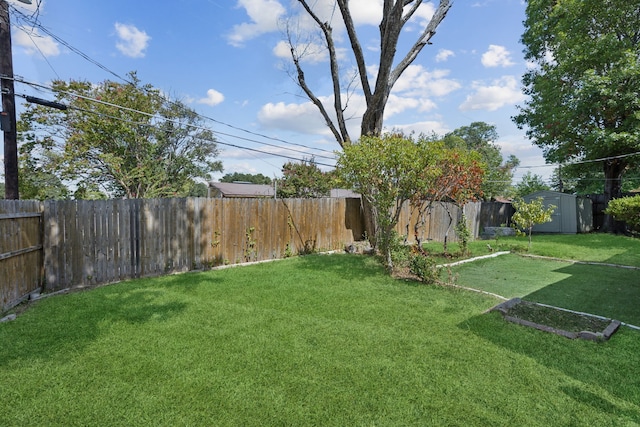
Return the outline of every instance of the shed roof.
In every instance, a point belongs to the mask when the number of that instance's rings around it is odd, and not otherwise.
[[[274,197],[274,188],[270,185],[243,183],[234,183],[212,182],[211,181],[210,186],[219,193],[220,196],[225,197]]]

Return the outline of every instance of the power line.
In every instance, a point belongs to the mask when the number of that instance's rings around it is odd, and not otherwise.
[[[38,83],[30,82],[18,77],[13,77],[14,81],[38,88],[45,89],[53,93],[58,92],[111,107],[116,108],[134,113],[148,116],[156,119],[177,122],[179,125],[179,121],[157,116],[157,115],[122,106],[76,93],[62,90],[56,90],[49,86],[43,85]],[[209,130],[217,135],[222,135],[238,139],[263,145],[286,150],[303,154],[310,155],[315,158],[322,158],[335,161],[335,157],[331,157],[319,154],[311,153],[291,148],[281,146],[253,139],[200,127],[193,125],[188,125],[192,127]],[[298,158],[283,155],[282,157],[295,160],[302,160]],[[164,98],[163,99],[175,105],[183,105]],[[322,164],[326,166],[334,167],[332,165]],[[202,116],[196,113],[198,117]],[[245,132],[251,133],[249,130]],[[311,147],[302,146],[306,148]],[[263,152],[259,150],[257,152]],[[208,118],[210,120],[215,120]]]
[[[155,119],[162,120],[195,129],[209,131],[213,133],[257,143],[266,144],[259,141],[256,141],[234,135],[214,131],[208,128],[187,123],[182,123],[178,120],[175,120],[148,113],[122,106],[72,93],[68,94],[92,101],[93,101],[124,110],[147,116]],[[258,149],[238,145],[214,139],[214,143],[252,152],[304,162],[304,158],[295,157],[283,154],[274,153]],[[71,109],[92,114],[126,123],[143,126],[156,127],[151,123],[137,122],[119,117],[110,115],[103,113],[57,103],[59,105]],[[315,161],[315,164],[330,167],[336,167],[334,165]],[[15,95],[26,99],[29,98],[27,95],[19,94]],[[292,149],[285,148],[287,151]],[[273,146],[279,148],[285,147]]]
[[[10,5],[11,8],[21,21],[31,24],[32,28],[37,28],[46,34],[84,59],[106,72],[127,83],[131,84],[132,82],[107,67],[83,52],[66,41],[41,24],[37,19],[30,17],[14,7]],[[38,10],[40,4],[38,2]],[[24,31],[26,30],[20,28]]]
[[[38,28],[48,35],[86,60],[127,83],[132,84],[130,80],[124,78],[117,73],[90,57],[61,38],[45,27],[36,20],[31,19],[26,15],[14,8],[13,9],[19,14],[23,21],[30,23],[34,28]],[[256,136],[290,145],[318,151],[333,154],[333,151],[320,148],[310,147],[305,145],[284,140],[284,139],[273,137],[255,132],[232,125],[201,114],[196,112],[196,115],[204,119],[209,120],[215,123]],[[330,158],[321,155],[316,155],[316,157]],[[21,28],[24,31],[29,35],[27,31]],[[168,102],[174,102],[168,99]],[[261,143],[267,145],[266,143]]]

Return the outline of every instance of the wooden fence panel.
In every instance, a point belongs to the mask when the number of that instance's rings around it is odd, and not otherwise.
[[[43,204],[36,201],[4,200],[0,202],[0,251],[0,312],[9,309],[27,298],[31,293],[39,291],[43,285],[42,216]]]

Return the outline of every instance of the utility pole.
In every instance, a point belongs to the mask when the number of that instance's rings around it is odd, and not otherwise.
[[[2,106],[4,141],[4,163],[5,185],[5,199],[19,199],[18,178],[18,164],[16,118],[12,55],[11,42],[11,30],[9,14],[9,6],[7,0],[0,0],[0,73],[2,97]],[[27,4],[31,4],[31,0],[19,0]]]

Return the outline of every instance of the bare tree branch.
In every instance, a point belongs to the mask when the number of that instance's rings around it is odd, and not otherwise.
[[[383,0],[382,19],[379,26],[380,38],[380,53],[376,80],[374,88],[369,80],[365,55],[360,43],[349,5],[349,0],[336,0],[348,35],[352,53],[355,60],[366,105],[361,124],[361,135],[379,135],[382,131],[384,112],[391,90],[401,75],[430,41],[439,25],[444,19],[452,4],[452,0],[441,0],[434,14],[415,43],[400,62],[394,67],[399,39],[404,27],[423,3],[423,0]],[[305,80],[303,71],[300,63],[301,55],[295,53],[293,41],[289,39],[293,61],[296,67],[298,83],[309,98],[318,108],[334,136],[340,145],[350,144],[350,138],[346,126],[344,114],[346,107],[342,92],[340,69],[330,22],[324,22],[312,8],[310,0],[297,0],[308,15],[316,24],[323,34],[329,55],[331,77],[334,91],[334,110],[337,117],[333,122],[326,109],[312,91]],[[349,95],[345,102],[349,101]]]
[[[441,0],[433,16],[425,28],[417,42],[412,47],[403,59],[395,68],[391,74],[390,79],[388,83],[390,88],[391,88],[406,69],[415,59],[425,45],[430,44],[430,40],[435,34],[436,29],[444,19],[452,4],[451,0]],[[414,10],[411,14],[416,11]]]
[[[348,0],[338,0],[338,4],[343,18],[355,58],[357,67],[360,77],[360,79],[365,98],[368,103],[372,95],[367,75],[366,64],[363,51],[355,31],[355,26],[348,5]]]
[[[337,128],[326,111],[320,100],[314,95],[306,83],[302,84],[304,81],[304,74],[299,63],[299,59],[294,56],[294,50],[292,45],[291,50],[298,73],[298,79],[302,88],[312,101],[320,110],[324,118],[338,142],[342,147],[346,144],[350,144],[350,138],[346,126],[344,115],[344,110],[341,97],[340,73],[335,45],[333,38],[331,27],[328,22],[322,22],[318,16],[313,11],[306,0],[298,0],[299,2],[320,28],[325,38],[329,55],[331,75],[334,95],[334,108],[337,118]],[[303,78],[301,83],[300,78]]]
[[[299,58],[297,56],[293,47],[291,47],[291,53],[297,72],[297,80],[299,85],[311,101],[319,110],[324,119],[326,124],[340,145],[343,146],[344,142],[342,136],[334,124],[320,99],[317,98],[306,82],[305,76],[299,62]]]

